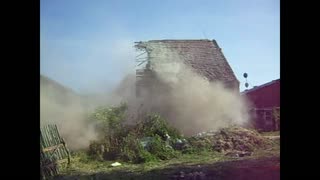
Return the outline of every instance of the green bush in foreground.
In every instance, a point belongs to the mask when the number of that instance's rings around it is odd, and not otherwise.
[[[177,129],[170,126],[163,118],[158,115],[151,115],[147,116],[142,120],[138,122],[132,127],[123,125],[125,118],[125,112],[127,108],[125,104],[120,105],[122,106],[112,108],[100,107],[90,116],[91,120],[99,123],[99,128],[100,140],[92,142],[89,147],[89,156],[103,160],[119,160],[136,163],[140,163],[159,160],[165,160],[176,156],[177,152],[172,147],[174,140],[181,137],[181,136]],[[147,137],[150,139],[145,147],[142,144],[142,139]]]
[[[147,137],[153,137],[157,135],[159,136],[164,140],[168,139],[167,135],[172,139],[182,138],[181,137],[180,132],[175,128],[174,128],[168,124],[168,122],[160,116],[158,115],[149,115],[143,120],[137,123],[136,128],[135,128],[138,135],[142,137],[144,136]]]
[[[91,120],[98,122],[99,127],[98,131],[100,135],[100,140],[91,142],[89,149],[89,153],[90,157],[101,160],[116,160],[135,163],[141,163],[162,160],[167,160],[178,156],[181,154],[200,154],[203,152],[210,152],[214,151],[225,154],[240,153],[249,153],[259,148],[265,148],[269,147],[269,141],[258,133],[256,131],[238,127],[230,127],[221,129],[216,132],[187,138],[183,138],[177,129],[172,127],[165,119],[158,115],[149,115],[145,117],[132,126],[124,125],[125,115],[127,108],[126,104],[122,104],[118,107],[109,108],[103,107],[98,108],[91,116]]]
[[[177,154],[173,148],[165,141],[158,135],[156,134],[153,139],[150,143],[149,148],[149,152],[157,158],[163,160],[167,160],[171,158],[176,157]]]
[[[123,145],[122,147],[122,151],[120,154],[120,159],[124,161],[127,161],[135,163],[141,163],[156,160],[156,158],[151,154],[143,148],[140,142],[136,136],[133,134],[131,133],[127,135],[129,136],[124,137]]]

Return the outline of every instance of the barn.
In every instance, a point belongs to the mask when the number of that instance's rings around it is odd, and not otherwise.
[[[241,93],[247,98],[250,103],[250,107],[252,114],[252,125],[259,130],[264,131],[268,131],[279,130],[280,126],[280,79],[277,79],[259,86],[255,86],[254,88],[247,90]]]
[[[188,66],[192,68],[194,71],[207,79],[211,82],[217,81],[221,82],[228,88],[235,90],[236,92],[240,92],[239,87],[239,82],[234,73],[223,53],[216,40],[201,39],[189,40],[167,40],[153,40],[142,42],[136,42],[135,47],[147,56],[143,58],[139,57],[139,58],[144,60],[141,62],[146,62],[145,68],[137,69],[137,90],[140,86],[148,86],[148,74],[151,74],[152,67],[152,63],[162,61],[170,66],[170,64],[173,60],[178,59]],[[149,78],[150,82],[154,79]]]

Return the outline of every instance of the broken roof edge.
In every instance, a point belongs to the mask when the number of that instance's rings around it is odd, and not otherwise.
[[[218,44],[216,40],[213,39],[212,41],[215,46],[216,47],[222,52],[220,54],[226,63],[226,64],[229,68],[229,70],[230,68],[233,75],[234,76],[236,81],[239,85],[240,87],[240,82],[237,77],[235,73],[227,60],[227,59],[222,51],[222,50]]]
[[[210,42],[212,41],[216,42],[216,40],[212,39],[214,40],[204,39],[164,39],[160,40],[153,40],[141,41],[135,42],[133,43],[138,43],[153,42],[161,42],[176,41],[190,41],[188,42],[193,41],[205,41]]]
[[[153,43],[159,43],[178,42],[212,42],[214,45],[216,47],[221,50],[221,49],[215,39],[210,40],[208,39],[163,39],[161,40],[155,40],[139,41],[133,43],[135,44],[134,47],[138,50],[146,50],[148,45],[146,44]],[[226,59],[224,56],[223,54],[223,58]]]

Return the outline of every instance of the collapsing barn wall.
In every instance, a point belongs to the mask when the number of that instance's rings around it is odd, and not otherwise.
[[[146,93],[149,93],[152,88],[153,81],[155,81],[155,74],[152,70],[150,66],[151,61],[150,63],[149,55],[150,51],[144,46],[139,45],[141,44],[137,44],[135,47],[142,52],[140,55],[138,55],[136,60],[138,64],[138,69],[136,69],[136,95],[138,98],[141,97],[146,96]]]
[[[135,46],[137,49],[143,51],[146,56],[140,63],[146,63],[148,69],[152,69],[156,62],[159,66],[161,64],[171,69],[173,63],[178,60],[190,67],[197,73],[205,78],[210,82],[214,82],[218,81],[224,84],[224,86],[237,92],[239,92],[239,82],[233,73],[232,69],[228,63],[216,41],[204,40],[151,40],[153,41],[141,42],[137,42]]]
[[[230,67],[226,61],[214,59],[214,56],[210,55],[214,46],[212,42],[207,40],[183,41],[174,41],[168,40],[166,41],[157,41],[139,42],[135,47],[143,53],[137,56],[138,65],[136,86],[137,94],[137,100],[139,108],[138,113],[142,115],[150,112],[159,114],[165,118],[173,125],[187,135],[202,131],[218,129],[233,124],[242,124],[247,122],[246,106],[241,97],[238,91],[232,88],[233,86],[226,87],[227,82],[238,83]],[[204,70],[210,69],[214,72]]]
[[[154,68],[154,62],[155,58],[153,54],[153,57],[151,52],[152,50],[151,46],[147,46],[147,45],[142,43],[138,43],[135,47],[142,52],[137,58],[138,67],[136,71],[136,94],[137,100],[140,104],[140,108],[139,110],[144,113],[149,112],[156,112],[160,113],[161,109],[161,108],[154,105],[158,103],[154,103],[155,99],[156,99],[155,96],[160,93],[164,93],[168,90],[166,84],[162,83],[158,77],[156,72]],[[168,110],[164,110],[162,111],[166,111]]]
[[[151,102],[154,95],[161,90],[164,91],[171,87],[166,87],[167,83],[160,82],[156,74],[166,74],[166,79],[171,76],[169,79],[173,80],[179,76],[184,76],[178,73],[182,63],[184,68],[188,68],[208,81],[222,83],[226,89],[234,90],[235,92],[239,93],[239,83],[226,59],[223,54],[221,49],[215,40],[152,40],[145,42],[136,42],[135,48],[142,53],[137,57],[138,68],[136,72],[136,95],[142,99],[147,99]],[[161,71],[161,73],[156,73],[156,71]]]

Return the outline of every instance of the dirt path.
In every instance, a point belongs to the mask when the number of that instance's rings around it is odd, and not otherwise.
[[[234,161],[224,162],[218,163],[211,165],[205,165],[201,168],[197,167],[194,167],[188,170],[189,172],[180,171],[180,173],[175,175],[172,179],[179,180],[186,179],[217,180],[276,180],[280,179],[280,158],[276,157],[271,158],[257,159]]]

